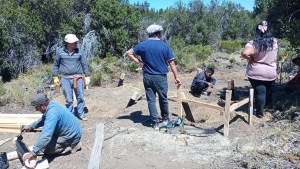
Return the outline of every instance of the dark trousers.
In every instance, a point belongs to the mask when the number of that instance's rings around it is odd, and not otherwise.
[[[202,92],[207,90],[208,88],[208,84],[204,83],[196,83],[195,85],[191,87],[191,92],[192,94],[201,95]]]
[[[156,105],[156,93],[158,94],[159,100],[159,105],[162,119],[165,120],[169,119],[168,99],[167,97],[168,87],[167,75],[153,75],[144,73],[143,80],[145,90],[147,99],[149,112],[153,122],[159,122],[157,110]]]
[[[271,106],[272,104],[272,92],[271,87],[275,80],[271,81],[265,81],[257,80],[249,78],[249,80],[254,90],[254,94],[255,104],[256,110],[258,114],[262,114],[265,107],[266,106]]]

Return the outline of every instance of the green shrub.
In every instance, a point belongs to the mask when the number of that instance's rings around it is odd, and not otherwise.
[[[91,76],[91,84],[95,86],[101,86],[103,81],[103,73],[101,72],[94,72]]]
[[[176,38],[173,38],[170,44],[170,45],[172,49],[172,50],[176,51],[181,50],[186,46],[185,43],[184,39],[175,37]]]
[[[0,96],[1,96],[5,95],[6,91],[3,83],[1,79],[0,80]]]
[[[141,66],[138,65],[140,64],[138,64],[135,62],[130,62],[129,66],[129,70],[133,72],[134,71]]]
[[[229,61],[231,64],[236,63],[236,61],[235,57],[231,57],[229,60]]]
[[[219,51],[228,53],[229,54],[234,53],[232,52],[239,51],[242,47],[241,43],[242,44],[240,41],[231,40],[228,40],[224,41],[220,41],[218,45],[218,47]]]

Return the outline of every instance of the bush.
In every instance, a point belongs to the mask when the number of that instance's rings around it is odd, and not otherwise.
[[[236,61],[235,57],[231,57],[229,60],[229,61],[231,64],[236,63]]]
[[[218,45],[218,47],[219,51],[228,53],[229,54],[234,53],[232,52],[239,51],[242,47],[242,43],[239,41],[231,40],[228,40],[224,41],[220,41]]]
[[[195,45],[190,45],[188,46],[187,46],[181,50],[176,50],[174,51],[176,62],[178,65],[187,71],[194,71],[194,70],[197,66],[197,62],[201,62],[205,60],[211,55],[213,51],[211,47],[207,46]]]
[[[103,73],[101,72],[94,72],[94,74],[92,74],[91,79],[91,84],[95,86],[101,86],[103,81]]]

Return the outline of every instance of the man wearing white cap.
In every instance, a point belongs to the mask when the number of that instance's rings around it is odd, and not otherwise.
[[[90,82],[90,74],[85,56],[83,54],[77,47],[77,42],[80,40],[73,34],[66,34],[64,41],[66,43],[65,46],[57,50],[55,59],[53,65],[53,76],[54,84],[58,86],[61,84],[63,92],[66,102],[66,107],[76,116],[81,120],[86,120],[84,109],[85,105],[84,98],[84,85],[88,85]],[[75,95],[77,100],[77,112],[75,112],[73,105],[73,90],[75,91]],[[83,80],[83,73],[86,76]],[[59,74],[60,76],[60,81],[59,78]]]
[[[153,24],[148,27],[147,30],[149,37],[148,39],[140,43],[136,46],[126,52],[127,56],[133,61],[137,63],[142,67],[143,71],[143,81],[147,99],[149,112],[152,118],[152,122],[153,128],[157,130],[159,127],[159,122],[158,115],[156,107],[156,92],[159,97],[159,104],[161,112],[161,117],[163,122],[169,122],[169,110],[167,94],[168,90],[168,79],[167,81],[168,65],[169,65],[174,76],[175,84],[180,85],[181,83],[179,78],[174,60],[174,55],[169,46],[161,40],[161,31],[164,29],[159,25]],[[135,56],[137,55],[141,56],[141,60]]]

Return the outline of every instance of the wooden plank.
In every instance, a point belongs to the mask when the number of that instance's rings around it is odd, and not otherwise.
[[[253,102],[254,90],[252,89],[250,89],[249,94],[249,111],[248,109],[249,113],[248,120],[249,125],[252,125],[253,109]]]
[[[96,128],[96,131],[95,138],[91,154],[88,166],[88,169],[100,169],[101,155],[102,147],[104,139],[104,125],[103,123],[99,123]]]
[[[3,124],[11,123],[20,124],[29,124],[37,120],[42,117],[42,114],[0,114],[0,123]]]
[[[20,133],[20,129],[10,129],[4,128],[0,128],[0,132],[11,133],[18,133],[19,134]]]
[[[238,108],[248,103],[249,103],[249,98],[245,98],[245,99],[239,102],[235,103],[230,106],[230,111],[234,111]]]
[[[189,99],[182,99],[183,102],[193,102],[198,104],[202,106],[208,107],[216,110],[223,111],[224,111],[224,107],[222,107],[218,105],[207,103],[202,102]]]
[[[230,113],[230,107],[231,99],[232,91],[230,90],[226,90],[226,99],[225,106],[224,121],[224,136],[227,137],[229,136],[229,129]]]
[[[179,113],[178,111],[178,116],[181,120],[183,116],[182,114],[183,112],[182,103],[182,89],[180,84],[177,88],[178,103],[177,101],[178,105],[178,109]]]

